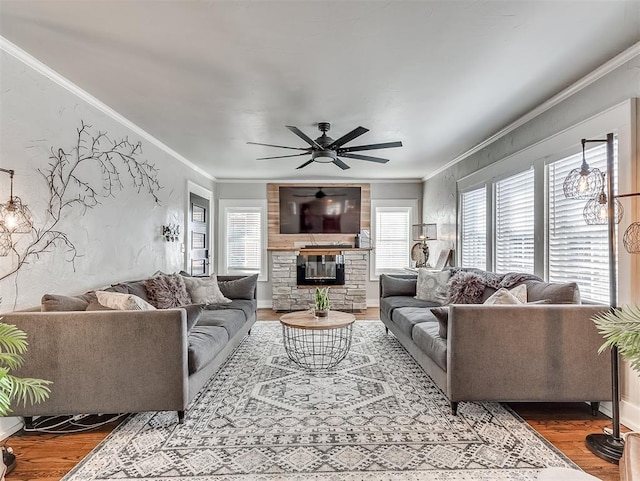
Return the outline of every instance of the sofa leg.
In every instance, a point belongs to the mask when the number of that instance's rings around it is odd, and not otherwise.
[[[457,413],[459,402],[455,401],[451,401],[450,404],[451,410],[451,414],[455,416],[457,415]]]
[[[385,324],[385,335],[388,335],[389,330],[387,326]]]
[[[24,418],[25,428],[28,429],[33,429],[34,426],[33,421],[33,417],[31,416],[25,416]]]
[[[177,411],[178,419],[179,424],[184,424],[185,418],[185,411]]]
[[[600,402],[591,402],[591,410],[592,416],[597,416],[598,412],[599,412]]]
[[[249,335],[251,335],[251,329],[249,329],[248,334]]]

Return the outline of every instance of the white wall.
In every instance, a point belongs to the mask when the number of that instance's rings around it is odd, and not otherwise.
[[[599,77],[583,88],[548,110],[482,149],[425,181],[423,200],[424,219],[428,222],[437,222],[441,232],[455,241],[456,237],[457,199],[457,181],[494,163],[523,151],[557,134],[580,124],[588,125],[587,119],[591,119],[630,99],[640,97],[640,55],[637,55],[603,76]],[[640,375],[625,366],[621,370],[622,393],[621,412],[622,423],[635,430],[640,430]],[[620,149],[626,149],[628,155],[621,155],[620,160],[626,164],[620,166],[620,172],[629,175],[623,178],[620,188],[635,192],[640,190],[640,144],[639,119],[626,137],[626,145],[621,145]],[[622,268],[620,274],[624,281],[619,287],[620,295],[619,304],[640,302],[640,256],[627,254],[620,246]],[[640,220],[637,202],[627,201],[623,229],[632,222]],[[591,133],[576,132],[575,144],[579,150],[580,138],[593,138]],[[608,130],[598,133],[606,134]]]
[[[58,227],[76,247],[79,255],[75,262],[75,272],[63,247],[54,249],[37,259],[32,259],[17,274],[0,281],[0,313],[38,305],[44,293],[76,294],[114,282],[147,276],[158,270],[173,272],[182,269],[184,261],[180,242],[165,242],[161,236],[161,225],[171,222],[184,225],[187,180],[212,190],[212,180],[200,174],[152,143],[144,139],[99,108],[99,101],[91,104],[4,50],[0,51],[0,167],[15,170],[14,191],[31,208],[38,228],[45,221],[48,186],[38,170],[47,168],[52,148],[71,150],[77,139],[76,132],[82,121],[93,126],[93,131],[107,132],[111,139],[127,137],[133,142],[142,141],[143,153],[139,158],[155,165],[162,188],[157,194],[160,202],[156,204],[151,196],[133,188],[125,168],[118,164],[123,187],[114,197],[101,199],[101,204],[85,212],[77,208],[68,209]],[[6,202],[9,196],[9,175],[0,174],[0,202]],[[2,257],[0,261],[0,277],[10,271],[16,260],[12,257]],[[15,418],[0,419],[0,438],[15,426]],[[82,173],[83,177],[99,185],[99,171],[89,170]],[[18,237],[18,251],[30,240],[30,234]]]

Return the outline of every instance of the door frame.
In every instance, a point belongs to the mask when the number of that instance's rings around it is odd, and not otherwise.
[[[191,236],[189,225],[190,198],[192,193],[208,200],[209,204],[209,230],[208,234],[209,238],[209,251],[211,258],[214,255],[216,242],[213,236],[213,230],[214,220],[213,191],[191,181],[187,179],[187,185],[185,199],[184,224],[183,229],[185,234],[184,241],[184,271],[190,272],[189,267],[191,264],[190,254]],[[211,268],[214,264],[214,259],[211,259],[210,266],[210,271],[214,271]]]

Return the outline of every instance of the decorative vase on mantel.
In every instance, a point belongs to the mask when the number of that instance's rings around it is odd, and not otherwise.
[[[329,287],[323,288],[316,288],[314,295],[314,306],[313,311],[315,317],[328,317],[329,313]]]

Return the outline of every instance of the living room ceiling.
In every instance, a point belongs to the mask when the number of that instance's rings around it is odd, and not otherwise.
[[[332,180],[421,179],[478,144],[640,40],[640,1],[274,1],[0,0],[0,35],[63,76],[217,179]],[[352,168],[344,171],[331,164],[314,164],[296,171],[306,157],[256,162],[257,157],[284,155],[296,152],[246,144],[250,141],[305,148],[306,144],[284,127],[294,124],[313,139],[319,135],[318,121],[332,122],[330,134],[334,139],[361,125],[371,130],[347,146],[401,140],[404,147],[364,153],[391,159],[386,165],[344,158]]]

